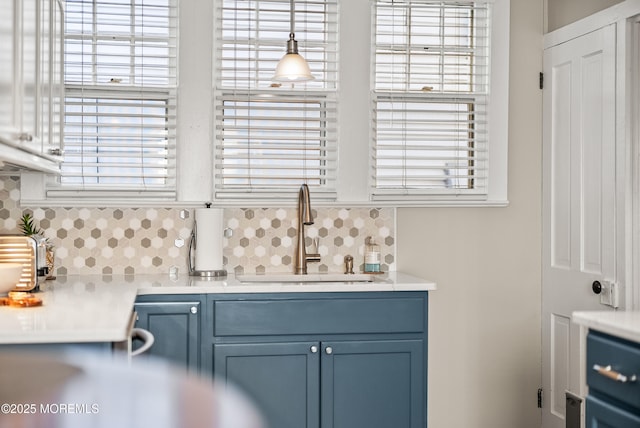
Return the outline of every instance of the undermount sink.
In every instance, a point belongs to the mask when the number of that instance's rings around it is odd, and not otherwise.
[[[274,273],[272,274],[249,274],[237,275],[236,277],[240,282],[251,283],[259,282],[262,283],[274,283],[293,282],[298,283],[305,282],[373,282],[376,275],[364,273],[347,274],[341,273],[328,273],[306,274],[298,275],[291,273]]]

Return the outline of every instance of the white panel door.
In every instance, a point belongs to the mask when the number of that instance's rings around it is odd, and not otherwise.
[[[579,327],[571,323],[571,313],[576,310],[605,310],[610,307],[600,304],[600,296],[591,291],[594,280],[606,284],[616,281],[615,216],[616,212],[615,187],[615,25],[611,25],[548,49],[544,52],[543,135],[543,167],[542,320],[543,428],[565,428],[565,397],[567,391],[584,398],[584,376],[583,339]]]

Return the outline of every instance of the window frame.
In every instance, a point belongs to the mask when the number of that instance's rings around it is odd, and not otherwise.
[[[139,31],[139,20],[143,19],[134,2],[121,6],[126,8],[129,25],[117,27],[110,37],[101,32],[64,33],[65,43],[74,43],[81,48],[65,54],[65,62],[84,58],[81,53],[90,45],[92,49],[91,64],[64,64],[65,72],[71,72],[65,78],[64,96],[66,100],[65,114],[66,144],[65,156],[69,156],[69,169],[64,173],[65,161],[62,162],[63,173],[58,177],[47,176],[43,181],[43,197],[54,205],[61,204],[68,205],[91,204],[99,201],[118,204],[131,198],[149,200],[175,200],[177,175],[176,164],[176,115],[177,93],[179,6],[178,0],[168,0],[169,9],[161,9],[169,13],[169,27],[164,27],[166,35],[154,32],[156,15],[152,4],[148,20],[152,23],[148,34]],[[83,145],[92,139],[84,134],[89,129],[84,120],[78,121],[73,118],[86,109],[94,112],[87,117],[96,124],[95,160],[84,166],[84,162],[91,159]],[[117,60],[108,57],[112,52],[100,55],[102,41],[119,44],[121,51],[114,51],[118,56],[129,50],[129,63],[118,64]],[[144,71],[143,64],[133,58],[148,47],[150,67],[159,66],[166,74]],[[90,8],[102,8],[102,13],[117,13],[122,11],[84,0],[72,9],[86,14],[83,3],[89,3]],[[117,66],[110,81],[104,80],[105,74],[98,70],[113,65]],[[166,63],[155,61],[153,56],[161,53],[158,49],[167,50]],[[131,110],[152,108],[148,116],[133,116]],[[109,128],[111,119],[122,122],[121,126]],[[65,18],[71,18],[71,11],[66,3]],[[89,27],[94,31],[98,30],[99,23]],[[27,188],[27,197],[35,193]],[[163,120],[164,125],[158,126],[158,119]],[[101,172],[101,163],[108,169]],[[143,163],[146,156],[151,162]],[[115,179],[123,182],[108,183]],[[140,132],[134,137],[131,131]],[[69,138],[77,140],[73,145]]]
[[[496,36],[508,29],[508,1],[486,1],[491,9],[491,21],[488,38],[489,73],[487,85],[491,90],[488,95],[484,91],[460,93],[441,91],[418,93],[407,88],[403,91],[387,90],[377,90],[375,86],[376,72],[374,68],[376,61],[375,21],[376,0],[372,0],[372,51],[371,58],[372,126],[370,199],[376,202],[391,202],[399,206],[406,205],[507,205],[506,173],[507,153],[508,93],[508,39],[505,49]],[[471,165],[470,170],[479,173],[472,188],[440,187],[422,187],[414,188],[410,185],[377,186],[376,156],[377,150],[375,134],[376,102],[405,102],[423,105],[441,102],[461,103],[465,99],[473,100],[474,106],[477,99],[481,99],[480,106],[487,109],[483,114],[485,125],[479,131],[486,135],[477,147],[479,156],[473,155],[471,160],[478,163]],[[499,121],[505,124],[504,128],[490,125]],[[403,165],[396,168],[408,172],[410,167]],[[445,2],[436,2],[438,7],[442,7]],[[406,157],[405,162],[410,163],[412,158]],[[491,99],[488,103],[482,98]],[[397,114],[404,110],[395,110]],[[470,173],[470,180],[474,179]]]
[[[487,197],[474,199],[447,196],[413,197],[402,195],[384,200],[371,200],[370,193],[372,179],[370,172],[371,129],[369,76],[371,72],[369,59],[371,44],[370,0],[340,0],[338,53],[339,73],[337,100],[339,125],[337,153],[338,163],[335,201],[319,201],[314,205],[321,206],[462,207],[502,207],[508,205],[507,188],[509,69],[509,38],[510,0],[494,0],[492,34],[491,75],[490,144],[489,148],[490,170],[489,190]],[[198,207],[209,201],[220,207],[272,207],[295,206],[297,192],[283,192],[279,199],[255,200],[244,198],[221,200],[215,198],[213,164],[214,160],[213,59],[215,28],[213,24],[213,2],[180,1],[178,14],[180,30],[179,41],[177,128],[177,191],[174,197],[140,194],[135,199],[114,195],[110,198],[79,199],[72,196],[53,200],[43,192],[51,176],[39,173],[23,172],[21,182],[21,204],[37,206],[129,206]]]
[[[222,0],[214,11],[213,90],[214,135],[213,140],[214,200],[224,203],[228,201],[265,201],[281,199],[283,194],[295,194],[301,183],[306,182],[314,193],[315,199],[336,200],[337,109],[336,102],[337,85],[336,54],[339,31],[334,19],[339,16],[337,0],[333,0],[322,6],[313,1],[308,2],[300,1],[295,4],[295,27],[300,53],[307,60],[316,79],[292,85],[273,83],[270,79],[279,59],[284,55],[289,28],[290,1],[259,0],[255,2],[258,9],[247,12],[241,7],[233,10],[233,1]],[[225,14],[230,14],[233,19],[217,28],[217,24],[224,19]],[[276,16],[288,18],[275,27],[274,20]],[[244,35],[238,38],[229,38],[227,33]],[[307,108],[294,109],[293,104],[307,105]],[[319,22],[317,17],[322,8],[325,15]],[[241,64],[238,68],[231,72],[231,64]],[[307,29],[311,40],[307,41]],[[274,162],[269,165],[269,156]],[[236,111],[232,105],[240,106]],[[245,14],[250,17],[248,23]]]

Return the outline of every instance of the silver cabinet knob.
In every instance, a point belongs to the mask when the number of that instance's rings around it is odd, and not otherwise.
[[[316,345],[312,345],[310,348],[311,353],[315,353],[314,354],[318,352],[318,347]]]
[[[325,348],[325,352],[327,355],[331,355],[333,352],[333,351],[332,347],[329,346]]]
[[[198,309],[197,306],[193,306],[190,308],[190,312],[193,314],[197,314],[198,313]]]

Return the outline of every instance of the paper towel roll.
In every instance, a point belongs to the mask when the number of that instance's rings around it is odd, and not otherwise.
[[[194,267],[196,271],[211,271],[223,269],[223,238],[224,234],[223,221],[223,210],[219,208],[204,208],[195,210],[196,235],[195,260]]]

